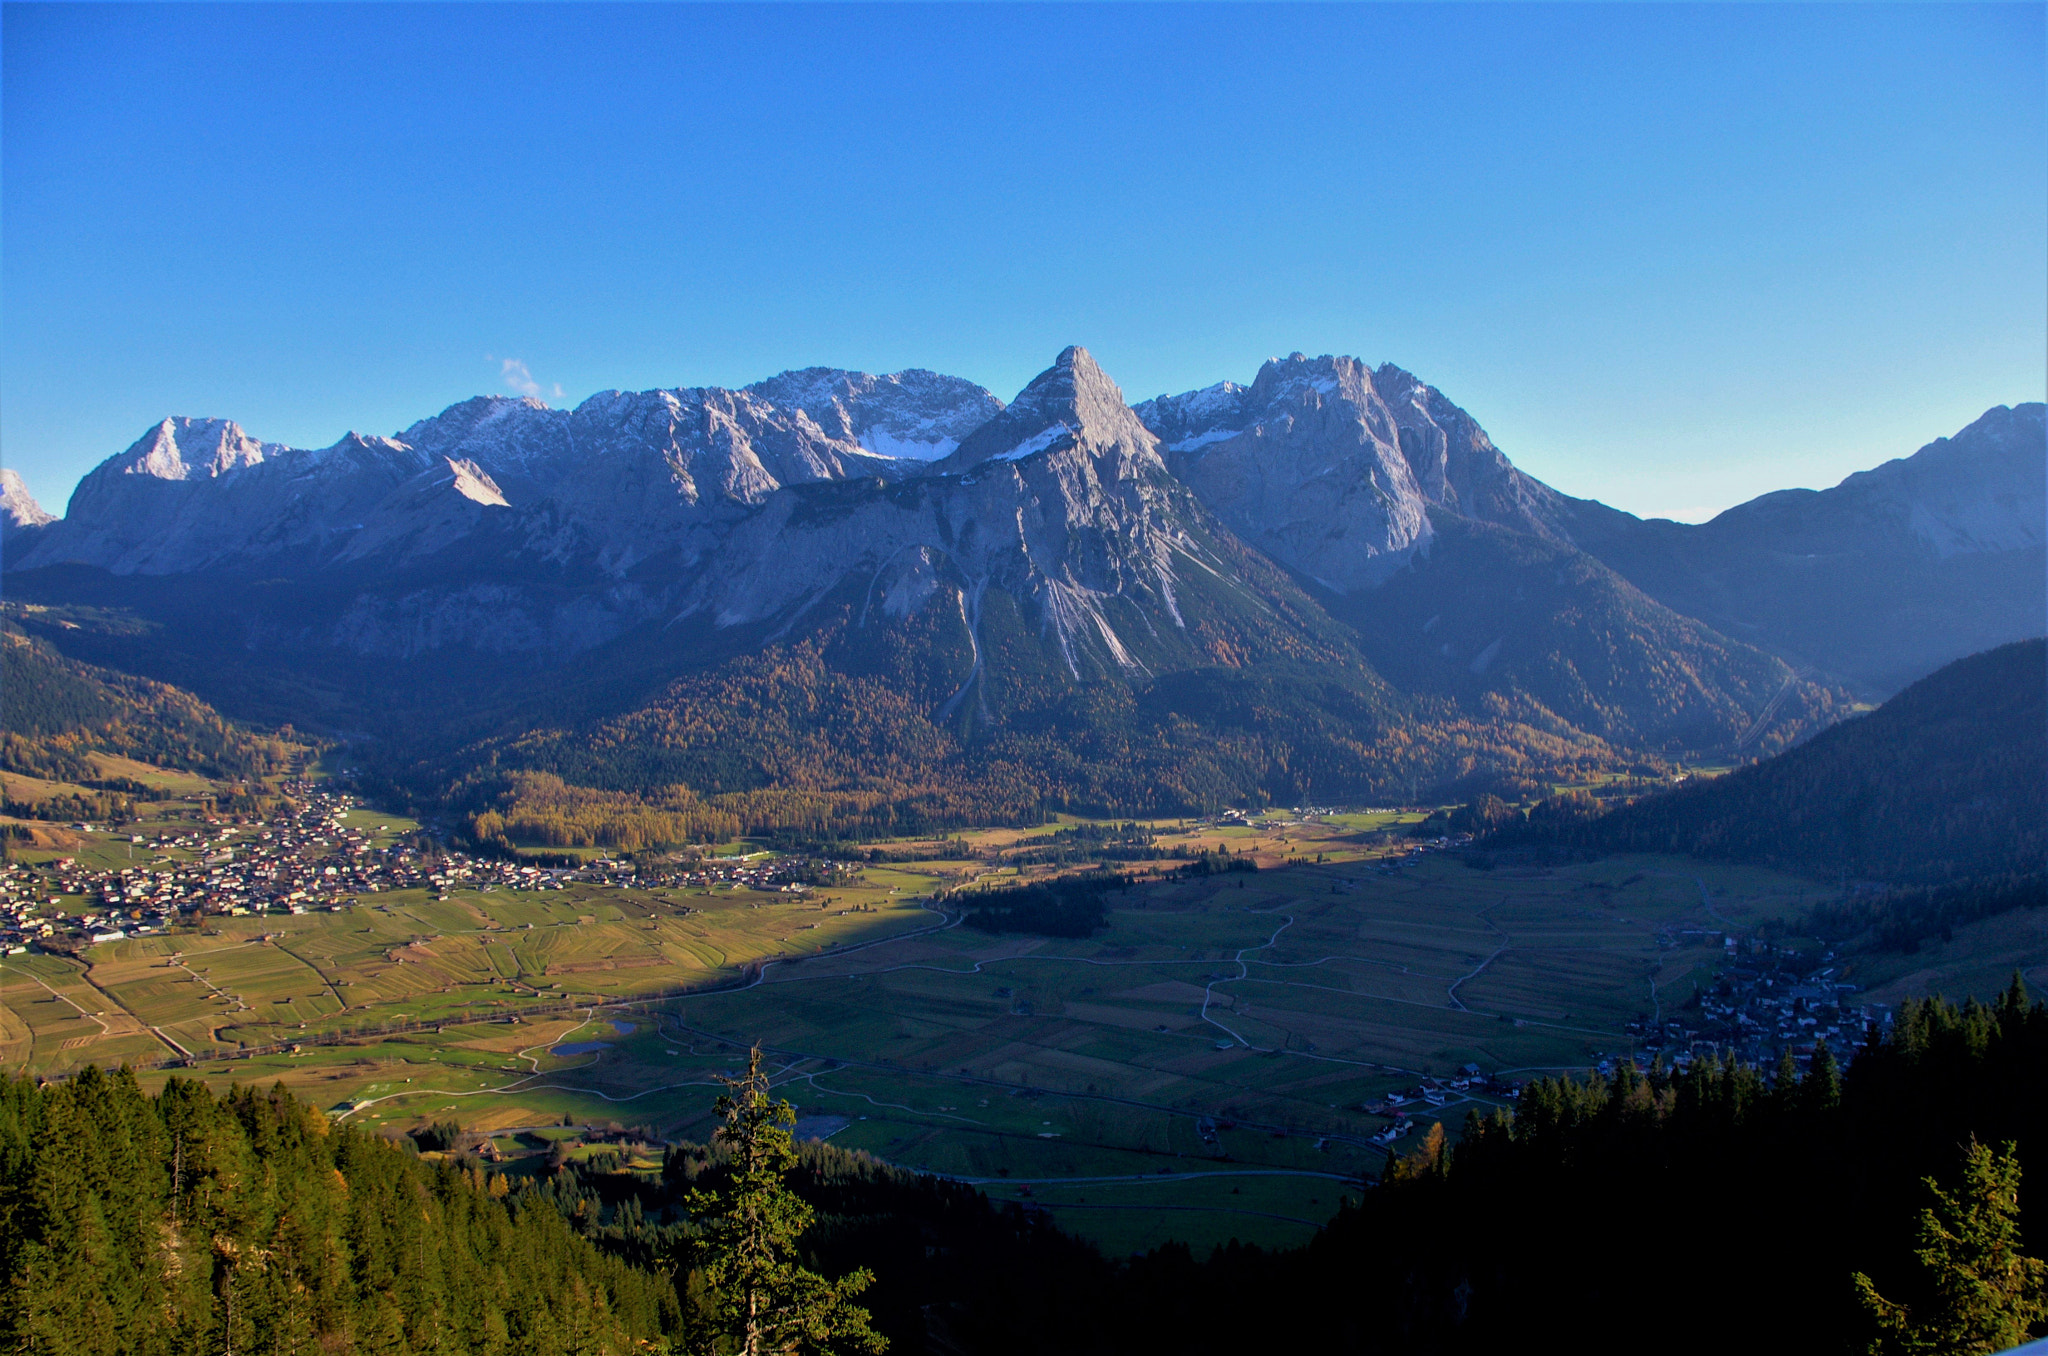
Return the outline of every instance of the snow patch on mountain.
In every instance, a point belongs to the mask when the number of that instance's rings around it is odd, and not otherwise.
[[[1207,430],[1201,433],[1191,435],[1166,445],[1167,450],[1173,452],[1189,452],[1239,436],[1244,430],[1227,427]]]
[[[1018,461],[1047,449],[1063,439],[1072,439],[1075,432],[1064,423],[1055,423],[1028,438],[1008,450],[994,454],[989,461]]]
[[[910,437],[900,437],[886,429],[874,428],[861,433],[857,441],[862,449],[876,456],[928,462],[942,459],[958,447],[958,439],[941,437],[934,440],[922,440]]]

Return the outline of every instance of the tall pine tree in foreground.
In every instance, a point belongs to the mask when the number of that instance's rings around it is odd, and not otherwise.
[[[758,1047],[752,1050],[746,1076],[723,1080],[729,1091],[714,1108],[724,1121],[715,1137],[731,1156],[730,1175],[717,1189],[692,1191],[688,1204],[706,1230],[696,1242],[720,1349],[747,1356],[795,1353],[883,1352],[888,1344],[871,1326],[869,1313],[852,1301],[873,1282],[866,1267],[833,1282],[801,1266],[797,1241],[812,1222],[815,1212],[786,1185],[798,1158],[791,1133],[795,1108],[772,1097]]]
[[[1972,1138],[1967,1148],[1959,1185],[1951,1193],[1930,1177],[1924,1182],[1936,1200],[1921,1213],[1916,1255],[1929,1299],[1912,1307],[1883,1298],[1869,1277],[1859,1272],[1853,1278],[1860,1299],[1882,1334],[1871,1348],[1872,1356],[1967,1356],[2003,1352],[2028,1341],[2031,1326],[2048,1318],[2048,1264],[2021,1252],[2018,1199],[2021,1169],[2015,1145],[2009,1143],[1996,1152]]]

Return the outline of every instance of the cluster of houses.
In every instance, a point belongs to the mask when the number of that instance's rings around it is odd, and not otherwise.
[[[345,906],[360,893],[435,885],[467,864],[430,861],[414,849],[372,846],[378,824],[349,797],[304,784],[288,786],[291,809],[261,822],[234,824],[210,817],[181,831],[125,835],[132,864],[96,869],[70,857],[35,866],[12,862],[0,872],[0,944],[17,951],[35,943],[73,946],[148,934],[207,914],[297,913]]]
[[[804,894],[816,885],[833,884],[855,869],[829,862],[815,861],[801,855],[777,856],[764,851],[743,856],[685,857],[680,860],[648,864],[600,857],[587,866],[568,875],[586,882],[644,889],[676,889],[724,886],[761,892]]]
[[[1384,1146],[1395,1143],[1424,1121],[1443,1119],[1442,1112],[1450,1106],[1486,1098],[1488,1102],[1511,1101],[1519,1094],[1520,1086],[1513,1081],[1486,1075],[1477,1064],[1467,1063],[1449,1079],[1425,1077],[1413,1088],[1388,1092],[1381,1101],[1364,1104],[1363,1109],[1371,1114],[1388,1117],[1390,1123],[1370,1137],[1374,1143]]]
[[[446,899],[454,890],[561,890],[569,880],[649,889],[722,886],[797,894],[832,878],[832,864],[766,854],[684,861],[652,868],[602,857],[582,868],[548,867],[440,850],[420,842],[389,842],[388,826],[353,797],[326,785],[300,782],[285,785],[289,809],[261,822],[234,824],[214,817],[151,835],[117,835],[113,845],[128,848],[132,864],[97,869],[70,857],[34,866],[14,861],[0,866],[0,950],[19,952],[34,947],[64,950],[158,931],[205,916],[339,910],[379,893],[420,888]]]
[[[1759,1065],[1772,1065],[1788,1046],[1802,1063],[1810,1059],[1823,1039],[1840,1058],[1894,1021],[1890,1005],[1854,1002],[1857,986],[1838,981],[1838,969],[1830,964],[1802,973],[1803,966],[1772,963],[1792,957],[1753,958],[1723,968],[1712,992],[1701,996],[1702,1037]]]
[[[1630,1023],[1642,1059],[1662,1057],[1666,1064],[1680,1068],[1708,1052],[1729,1053],[1761,1067],[1774,1066],[1788,1047],[1802,1065],[1811,1059],[1822,1041],[1843,1060],[1874,1031],[1882,1031],[1895,1017],[1889,1005],[1854,1002],[1857,986],[1839,981],[1836,965],[1812,968],[1794,950],[1774,951],[1755,943],[1749,955],[1731,948],[1731,962],[1720,969],[1711,988],[1699,994],[1699,1002],[1663,1019]]]

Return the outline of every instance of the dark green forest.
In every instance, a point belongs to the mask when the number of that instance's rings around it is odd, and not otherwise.
[[[1513,1114],[1471,1119],[1454,1149],[1424,1146],[1348,1207],[1301,1253],[1226,1253],[1201,1262],[1164,1251],[1132,1266],[1123,1284],[1163,1337],[1158,1349],[1221,1354],[1279,1336],[1284,1349],[1390,1353],[1474,1353],[1521,1349],[1534,1336],[1585,1352],[1865,1352],[1879,1331],[1851,1282],[1859,1271],[1930,1324],[1940,1315],[1939,1279],[1915,1263],[1916,1233],[1931,1179],[1954,1183],[1972,1144],[2013,1145],[2026,1174],[2019,1195],[2021,1241],[2038,1257],[2048,1244],[2048,1005],[2029,1002],[2018,981],[1995,1006],[1928,1001],[1903,1008],[1893,1033],[1858,1050],[1845,1074],[1825,1055],[1804,1072],[1788,1062],[1772,1073],[1710,1060],[1683,1073],[1622,1069],[1614,1079],[1537,1081],[1523,1092]]]
[[[0,1264],[7,1278],[0,1347],[16,1352],[193,1354],[313,1352],[626,1353],[675,1331],[681,1318],[669,1282],[581,1239],[556,1211],[508,1198],[503,1183],[449,1162],[427,1165],[385,1141],[328,1123],[326,1115],[282,1093],[245,1089],[218,1100],[199,1084],[173,1078],[158,1097],[145,1096],[129,1074],[88,1071],[73,1081],[43,1086],[22,1078],[0,1085]]]
[[[1782,662],[1669,614],[1587,559],[1446,522],[1444,548],[1432,567],[1383,591],[1382,614],[1315,598],[1243,545],[1217,539],[1254,591],[1191,576],[1182,582],[1186,629],[1118,615],[1127,639],[1143,634],[1143,671],[1071,670],[1026,606],[1000,590],[980,596],[977,631],[967,634],[957,588],[901,620],[870,616],[864,579],[850,581],[792,619],[723,629],[701,622],[634,629],[558,668],[463,651],[406,659],[250,653],[244,632],[296,630],[307,606],[343,606],[344,596],[230,583],[208,607],[160,581],[39,572],[16,583],[54,605],[19,619],[37,639],[78,657],[178,682],[246,718],[368,733],[349,752],[381,799],[448,816],[477,844],[638,849],[751,833],[867,840],[997,824],[1037,824],[1054,811],[1114,818],[1213,813],[1229,806],[1459,797],[1606,774],[1661,775],[1674,752],[1726,745],[1782,689],[1789,692],[1760,741],[1771,745],[1832,721],[1843,694],[1790,676]],[[1436,623],[1434,598],[1498,567],[1514,577],[1452,622]],[[1426,632],[1426,658],[1404,667],[1402,645]]]

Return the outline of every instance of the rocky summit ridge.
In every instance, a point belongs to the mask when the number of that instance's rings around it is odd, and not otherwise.
[[[857,616],[906,620],[936,600],[970,670],[983,665],[982,609],[999,594],[1074,678],[1156,672],[1317,646],[1287,632],[1275,589],[1306,588],[1361,625],[1377,613],[1364,600],[1435,553],[1504,555],[1500,540],[1443,527],[1468,522],[1543,543],[1562,578],[1616,572],[1602,597],[1647,599],[1817,670],[1870,679],[1876,662],[1780,597],[1812,584],[1818,558],[1872,561],[1928,584],[1904,602],[1864,598],[1850,628],[1915,630],[1916,663],[1953,658],[1957,645],[2039,632],[2040,578],[2011,563],[2043,551],[2042,406],[1998,407],[1963,432],[1827,490],[1768,495],[1698,527],[1642,519],[1560,493],[1516,468],[1468,413],[1408,371],[1342,356],[1272,358],[1244,385],[1229,381],[1132,405],[1084,348],[1068,347],[1007,405],[980,385],[920,369],[882,375],[809,367],[746,386],[598,392],[569,410],[504,395],[466,399],[387,438],[352,433],[319,450],[261,442],[227,419],[168,418],[82,479],[63,518],[51,520],[10,473],[0,483],[10,575],[79,566],[116,575],[320,578],[336,611],[304,620],[294,643],[369,654],[414,654],[447,645],[560,659],[648,624],[783,629],[832,597],[857,598]],[[1970,591],[1969,627],[1943,618],[1943,589]],[[1476,564],[1437,563],[1429,579],[1472,579]]]
[[[1229,383],[1131,406],[1084,348],[1069,347],[1008,406],[976,384],[918,369],[884,376],[822,368],[795,370],[735,391],[712,387],[597,393],[569,411],[506,396],[472,397],[387,438],[346,437],[329,449],[307,450],[256,441],[230,420],[169,418],[83,479],[61,524],[15,563],[19,568],[82,563],[120,574],[166,574],[221,568],[281,555],[336,562],[423,557],[448,548],[456,521],[481,529],[492,515],[436,501],[449,495],[529,517],[518,543],[543,558],[587,558],[617,576],[652,558],[692,566],[707,559],[732,526],[786,487],[832,481],[967,476],[986,461],[1018,462],[1042,452],[1066,468],[1065,488],[1085,504],[1090,475],[1116,480],[1165,472],[1186,483],[1231,530],[1290,568],[1340,591],[1374,583],[1428,541],[1430,505],[1556,536],[1561,496],[1515,470],[1471,418],[1431,388],[1390,364],[1375,371],[1348,357],[1270,360],[1248,387]]]

